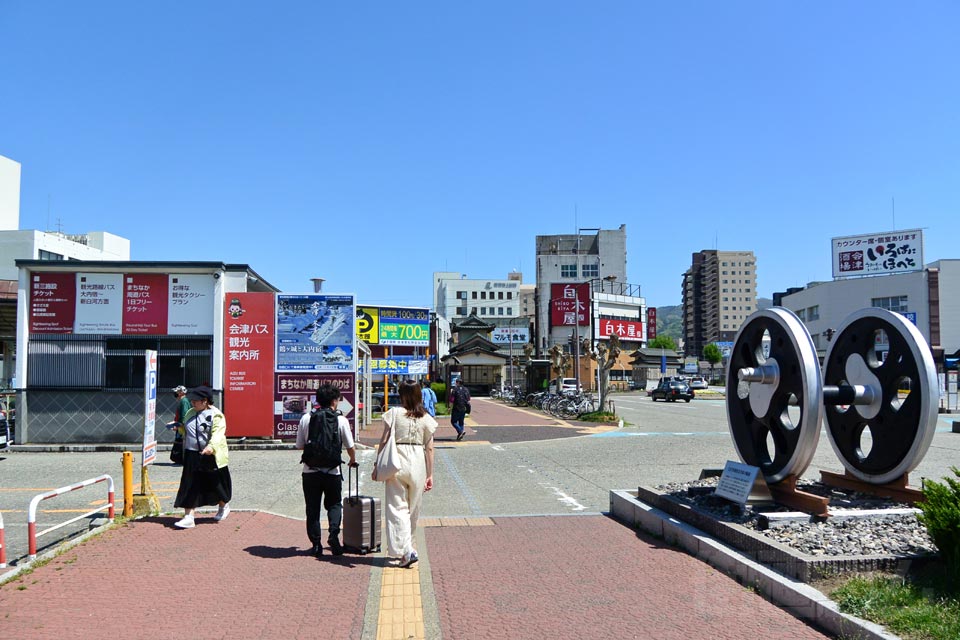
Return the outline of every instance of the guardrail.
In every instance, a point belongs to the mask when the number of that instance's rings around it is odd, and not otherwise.
[[[36,559],[37,541],[38,537],[101,511],[108,510],[108,518],[113,519],[115,514],[114,505],[114,481],[111,476],[106,474],[76,484],[63,487],[35,496],[30,503],[28,511],[28,530],[29,562]],[[90,511],[40,532],[36,532],[36,515],[37,507],[40,502],[106,480],[108,484],[108,503],[101,507]]]

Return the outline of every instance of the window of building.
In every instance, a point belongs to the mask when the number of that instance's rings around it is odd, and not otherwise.
[[[508,300],[512,299],[512,292],[507,292],[507,298]]]
[[[599,277],[599,264],[583,264],[582,267],[582,276],[585,278],[594,278]]]
[[[815,305],[807,309],[807,319],[812,321],[819,319],[819,306]]]
[[[477,307],[472,307],[471,309],[471,313],[473,314],[477,314]]]
[[[806,320],[806,316],[805,309],[801,309],[796,312],[798,317],[801,321],[805,321]]]
[[[457,307],[456,310],[456,314],[462,316],[466,316],[467,314],[467,307]]]
[[[504,300],[504,293],[505,292],[502,291],[498,292],[498,299],[502,300],[503,298]]]
[[[903,295],[901,296],[895,296],[875,298],[871,299],[871,306],[880,308],[899,313],[905,313],[909,311],[908,304],[908,296]]]
[[[472,299],[476,300],[477,298],[478,300],[478,293],[477,291],[473,291],[472,294]]]
[[[561,277],[566,278],[577,278],[577,264],[561,264]]]
[[[41,249],[42,250],[38,250],[38,256],[39,260],[56,261],[60,261],[64,260],[64,256],[53,252],[46,251]]]
[[[456,298],[459,299],[467,299],[467,292],[465,291],[457,291]]]
[[[498,310],[498,315],[504,315],[504,309],[503,307],[499,307]]]
[[[507,315],[512,315],[512,308],[508,308],[507,311]]]

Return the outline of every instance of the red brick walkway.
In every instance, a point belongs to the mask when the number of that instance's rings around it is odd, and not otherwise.
[[[376,637],[376,629],[363,628],[368,599],[372,567],[384,565],[383,557],[363,556],[315,559],[305,555],[303,522],[260,513],[235,512],[221,525],[203,516],[194,530],[173,530],[174,517],[152,518],[117,527],[69,551],[0,588],[0,638],[34,639],[87,638],[123,635],[138,638],[344,638]],[[444,638],[653,638],[662,639],[725,638],[804,639],[825,637],[707,565],[602,516],[496,518],[494,526],[444,526],[425,529],[426,551],[432,578],[441,632]]]

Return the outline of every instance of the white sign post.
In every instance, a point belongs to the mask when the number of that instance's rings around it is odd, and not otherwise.
[[[727,461],[715,492],[716,495],[742,505],[747,502],[759,472],[758,467],[748,465],[731,461]]]
[[[156,408],[157,392],[158,352],[153,350],[146,350],[146,360],[144,390],[145,394],[145,414],[143,438],[142,463],[144,468],[156,460],[157,444],[155,436]]]

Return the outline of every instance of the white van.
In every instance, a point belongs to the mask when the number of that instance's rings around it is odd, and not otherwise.
[[[572,393],[577,391],[578,387],[576,378],[562,378],[562,389],[564,393]],[[556,382],[554,379],[549,386],[548,391],[552,394],[557,393],[556,388]]]

